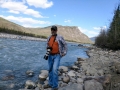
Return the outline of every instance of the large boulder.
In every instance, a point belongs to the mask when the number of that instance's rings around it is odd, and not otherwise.
[[[59,89],[60,90],[83,90],[83,85],[79,84],[70,84],[72,85],[68,85]],[[89,90],[90,90],[90,89],[89,88]]]
[[[36,90],[34,89],[18,89],[21,90]]]
[[[83,71],[87,71],[87,68],[91,67],[87,64],[89,63],[83,62],[85,63],[82,63],[81,69],[82,67]]]
[[[85,90],[104,90],[102,84],[98,82],[95,80],[89,80],[84,82],[84,86]]]
[[[97,73],[98,71],[93,67],[89,68],[87,68],[86,75],[90,75],[93,76],[97,75]]]
[[[118,74],[120,74],[120,63],[116,63],[115,66],[117,75]]]
[[[77,78],[77,83],[83,84],[83,79],[81,78]]]

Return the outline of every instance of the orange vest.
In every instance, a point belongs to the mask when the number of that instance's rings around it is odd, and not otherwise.
[[[55,40],[54,42],[55,36],[51,36],[51,37],[48,43],[48,46],[52,47],[52,49],[51,54],[55,54],[59,53],[59,46],[57,41]]]

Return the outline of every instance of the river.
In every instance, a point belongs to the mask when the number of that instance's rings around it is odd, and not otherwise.
[[[0,38],[0,90],[18,90],[18,88],[22,88],[26,80],[31,80],[35,81],[38,80],[38,75],[40,74],[40,70],[44,69],[48,69],[48,65],[47,61],[43,59],[44,56],[46,52],[45,45],[46,47],[46,42],[44,41],[36,41],[24,40],[10,39]],[[82,47],[78,47],[78,44],[76,43],[67,43],[68,48],[68,52],[66,56],[61,59],[61,61],[60,65],[70,66],[70,65],[74,64],[74,63],[77,59],[77,57],[88,58],[88,57],[85,51],[87,51],[87,49]],[[35,73],[33,77],[28,77],[25,72],[28,70],[32,70]],[[6,78],[8,76],[14,76],[14,78],[9,80],[4,80],[5,76]]]

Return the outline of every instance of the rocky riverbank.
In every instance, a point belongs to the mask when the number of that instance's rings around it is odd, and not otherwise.
[[[93,47],[88,50],[90,51],[87,51],[87,54],[91,57],[87,59],[78,58],[74,65],[70,67],[62,66],[59,67],[59,89],[57,90],[120,90],[120,54],[120,49],[119,51],[105,50],[100,49],[100,48]],[[42,70],[39,75],[39,79],[35,82],[31,81],[32,80],[27,80],[25,83],[25,88],[23,89],[18,89],[21,90],[50,90],[52,89],[48,87],[48,71],[46,70]],[[25,73],[29,76],[33,76],[34,74],[34,72],[32,71],[28,71]]]
[[[23,40],[27,40],[40,41],[46,41],[46,39],[39,38],[26,36],[19,35],[9,34],[4,33],[0,33],[0,38],[7,38],[14,39]]]

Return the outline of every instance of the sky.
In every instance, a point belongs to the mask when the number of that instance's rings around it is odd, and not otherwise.
[[[94,37],[98,35],[100,31],[101,28],[106,29],[108,28],[110,23],[112,20],[114,13],[114,11],[117,7],[120,2],[120,0],[0,0],[0,17],[2,17],[8,20],[23,26],[26,27],[35,27],[33,28],[41,27],[45,27],[53,25],[72,26],[77,26],[81,32],[85,34],[89,37]]]

